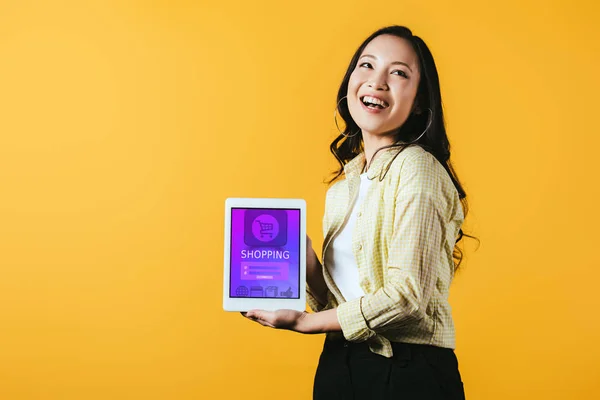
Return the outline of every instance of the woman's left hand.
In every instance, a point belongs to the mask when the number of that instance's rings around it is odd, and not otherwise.
[[[246,317],[262,325],[277,329],[284,329],[302,333],[308,333],[307,325],[308,313],[287,309],[281,309],[276,311],[252,310],[241,314]]]

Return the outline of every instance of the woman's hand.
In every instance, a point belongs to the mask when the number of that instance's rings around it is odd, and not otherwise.
[[[288,309],[281,309],[276,311],[252,310],[246,313],[242,312],[241,314],[250,319],[262,325],[277,329],[284,329],[307,334],[313,334],[324,333],[334,331],[341,331],[341,327],[338,321],[336,308],[312,314]]]
[[[246,313],[242,313],[245,317],[254,321],[262,325],[277,329],[284,329],[302,333],[308,333],[307,326],[307,313],[288,309],[281,309],[276,311],[254,310],[249,311]]]

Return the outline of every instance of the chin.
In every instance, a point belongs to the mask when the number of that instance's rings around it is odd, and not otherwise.
[[[386,133],[387,131],[380,126],[381,125],[365,124],[358,124],[358,125],[363,132],[367,132],[372,135],[381,135]]]

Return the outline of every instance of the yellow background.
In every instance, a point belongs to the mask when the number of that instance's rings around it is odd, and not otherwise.
[[[375,29],[393,23],[408,25],[430,45],[439,69],[454,162],[472,205],[464,228],[482,240],[479,250],[467,240],[467,258],[451,292],[458,337],[457,352],[469,399],[592,399],[600,394],[599,252],[598,121],[599,7],[595,1],[350,1],[346,0],[289,2],[167,1],[109,2],[0,0],[0,399],[309,399],[323,338],[267,329],[221,309],[224,201],[226,197],[295,197],[307,199],[309,233],[320,252],[325,179],[336,164],[327,147],[336,134],[332,117],[337,89],[354,49]]]

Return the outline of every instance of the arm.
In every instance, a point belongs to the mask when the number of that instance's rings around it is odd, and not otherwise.
[[[316,312],[322,310],[328,302],[327,296],[328,288],[323,277],[322,266],[312,246],[312,242],[308,235],[306,236],[307,242],[307,264],[307,274],[306,278],[307,284],[307,294],[309,306]]]
[[[312,311],[317,312],[322,311],[328,307],[328,300],[329,290],[323,277],[323,266],[319,261],[312,247],[312,242],[307,234],[307,284],[306,293],[307,301]],[[329,188],[325,197],[325,210],[322,223],[323,234],[326,238],[330,225],[330,217],[331,211],[329,208],[329,198],[336,187],[341,181],[338,181]]]
[[[324,333],[334,331],[341,331],[341,327],[338,321],[336,309],[330,309],[323,311],[328,300],[327,298],[328,288],[325,282],[322,271],[322,266],[317,257],[312,247],[312,242],[307,235],[307,300],[314,313],[310,313],[286,309],[281,309],[276,311],[252,310],[241,314],[246,317],[264,326],[279,329],[285,329],[307,334]]]
[[[338,321],[336,309],[331,309],[310,314],[309,313],[286,309],[281,309],[276,311],[252,310],[241,314],[246,317],[264,326],[279,329],[284,329],[307,334],[313,334],[330,332],[335,331],[341,331],[341,327]]]

